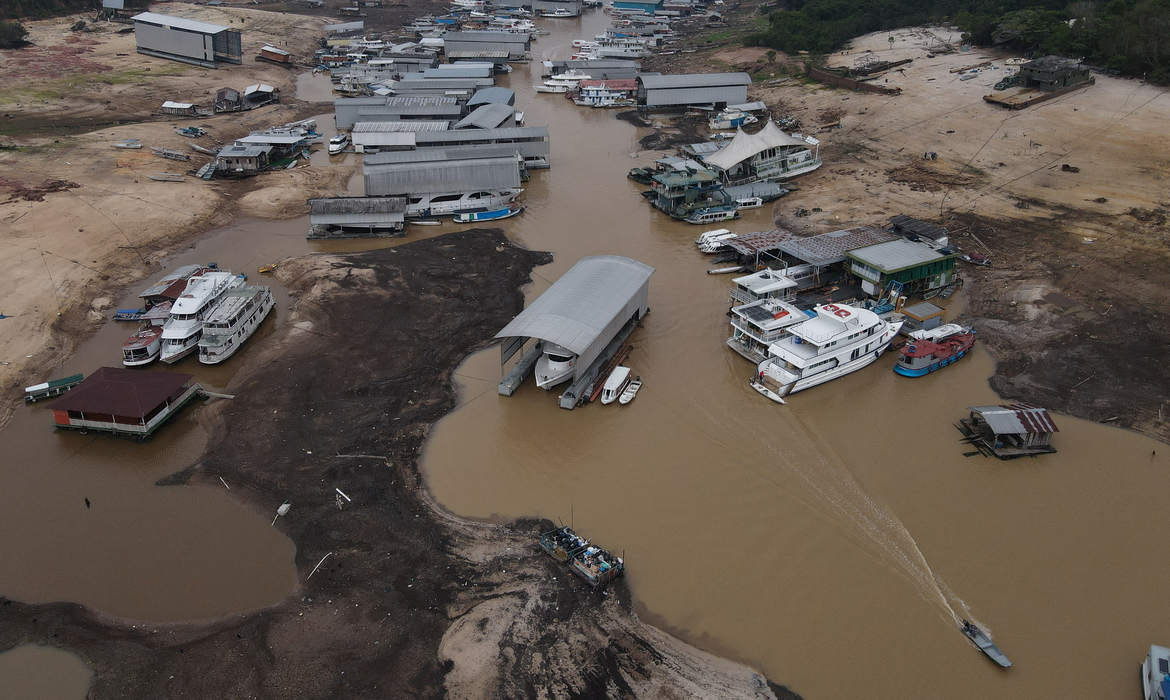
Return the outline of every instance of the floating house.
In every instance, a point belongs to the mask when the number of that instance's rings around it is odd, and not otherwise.
[[[201,391],[201,385],[192,382],[193,375],[159,372],[148,372],[119,368],[101,367],[62,397],[50,405],[56,427],[87,432],[91,430],[136,438],[139,442],[143,441]]]
[[[231,144],[221,149],[217,155],[216,164],[216,172],[226,175],[251,175],[268,168],[270,164],[270,156],[273,150],[272,146]]]
[[[659,172],[651,177],[651,193],[649,197],[651,205],[676,219],[687,219],[696,211],[713,207],[733,206],[721,192],[722,184],[717,173],[709,169],[677,170]]]
[[[224,63],[242,64],[242,44],[240,31],[217,25],[149,12],[133,16],[134,30],[138,53],[210,68],[217,68]]]
[[[510,396],[534,369],[547,348],[558,348],[572,355],[570,385],[560,397],[560,407],[572,410],[597,377],[602,365],[615,354],[648,311],[648,282],[655,269],[640,262],[620,256],[594,256],[583,258],[494,337],[501,341],[501,367],[505,370],[509,360],[523,349],[531,339],[536,344],[522,354],[519,363],[504,376],[498,388],[500,395]]]
[[[714,73],[709,74],[655,75],[644,74],[637,77],[638,85],[637,100],[640,105],[651,107],[711,106],[715,108],[722,108],[729,104],[747,103],[747,86],[751,84],[751,77],[746,73]],[[590,74],[591,78],[600,77]]]
[[[1019,88],[1032,88],[1047,92],[1059,90],[1092,80],[1089,68],[1083,65],[1079,60],[1054,56],[1045,56],[1021,65],[1019,72]]]
[[[310,207],[310,229],[307,239],[363,238],[386,237],[405,235],[403,231],[405,218],[406,200],[400,197],[333,197],[307,200]]]
[[[1056,452],[1051,443],[1052,435],[1059,431],[1046,409],[1022,403],[1000,405],[967,407],[970,412],[969,418],[960,420],[960,428],[969,443],[974,445],[986,454],[1005,459]]]
[[[889,219],[891,231],[913,241],[927,240],[940,246],[945,247],[949,245],[949,231],[945,228],[904,215],[896,215]]]
[[[172,101],[165,101],[162,105],[161,109],[162,113],[175,116],[188,117],[194,117],[198,116],[198,105],[191,103],[184,103]]]
[[[257,58],[260,59],[283,65],[291,65],[293,61],[291,53],[269,45],[265,45],[261,49]]]
[[[718,173],[722,182],[727,185],[741,185],[755,182],[786,180],[812,171],[820,167],[822,162],[819,156],[819,141],[811,136],[804,137],[786,134],[773,122],[769,120],[762,130],[755,134],[749,134],[741,128],[726,146],[712,154],[703,157],[704,163]]]
[[[903,238],[851,249],[845,253],[850,260],[848,270],[861,279],[861,285],[867,294],[875,295],[891,282],[900,283],[906,296],[947,286],[955,280],[955,259],[958,253],[948,248],[937,248],[922,242],[914,242]]]

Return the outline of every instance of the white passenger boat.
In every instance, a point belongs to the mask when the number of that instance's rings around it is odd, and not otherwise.
[[[203,331],[203,320],[222,295],[229,290],[243,286],[244,280],[232,272],[206,271],[189,279],[185,291],[173,304],[170,315],[163,327],[162,342],[160,358],[163,362],[172,363],[196,351]]]
[[[763,199],[759,197],[747,197],[745,198],[739,198],[735,200],[739,210],[757,208],[762,207],[764,203]]]
[[[600,399],[603,404],[610,404],[617,400],[626,389],[631,380],[631,372],[629,368],[623,366],[619,366],[613,370],[604,385]]]
[[[1141,665],[1141,672],[1143,691],[1143,700],[1170,700],[1170,648],[1151,644],[1149,655]]]
[[[542,85],[534,86],[534,90],[539,93],[557,93],[562,94],[577,88],[580,81],[591,79],[591,76],[575,69],[573,69],[562,74],[550,77],[544,81]]]
[[[274,299],[269,287],[259,286],[245,286],[229,290],[222,295],[219,301],[204,318],[202,336],[198,343],[200,363],[216,364],[229,358],[247,341],[274,307]]]
[[[538,387],[549,390],[554,386],[570,379],[573,375],[577,355],[568,349],[553,343],[545,343],[541,357],[537,361],[534,373]]]
[[[523,190],[518,188],[505,188],[505,189],[445,194],[432,194],[409,197],[406,210],[406,217],[425,218],[444,215],[452,215],[460,211],[487,210],[497,210],[510,205]]]
[[[328,151],[329,155],[341,154],[349,142],[349,138],[345,133],[340,133],[330,138],[328,145]]]
[[[618,400],[620,404],[625,405],[630,403],[636,396],[636,395],[642,386],[642,381],[638,375],[634,380],[629,383],[624,391],[620,395]]]
[[[737,234],[733,233],[726,229],[717,229],[702,235],[697,243],[700,252],[707,254],[714,254],[726,245],[726,242],[737,237]]]
[[[750,385],[771,400],[783,403],[786,396],[840,377],[870,365],[885,351],[902,326],[902,321],[887,322],[871,311],[842,304],[828,304],[816,308],[816,317],[788,329],[788,336],[768,347],[769,357],[760,363]]]

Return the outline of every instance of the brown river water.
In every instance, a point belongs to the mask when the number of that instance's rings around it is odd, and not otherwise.
[[[1138,435],[1061,416],[1056,455],[1010,463],[964,456],[954,424],[971,405],[996,402],[986,383],[994,364],[981,351],[939,374],[913,380],[894,375],[891,354],[865,370],[793,397],[788,407],[769,403],[746,385],[753,367],[725,346],[728,277],[711,276],[692,242],[701,230],[651,210],[624,172],[655,157],[632,158],[640,132],[604,110],[580,109],[558,95],[534,95],[539,59],[498,81],[514,88],[528,124],[550,126],[554,166],[526,183],[525,214],[502,223],[521,243],[556,254],[555,262],[537,270],[530,301],[585,254],[621,254],[652,265],[650,313],[628,364],[647,382],[634,404],[565,410],[530,381],[510,399],[496,396],[500,359],[495,347],[473,356],[461,367],[460,408],[435,427],[422,465],[435,498],[460,515],[494,519],[535,516],[559,519],[626,558],[628,580],[641,616],[706,649],[750,663],[808,698],[1005,697],[1124,697],[1138,694],[1137,664],[1170,620],[1170,561],[1150,554],[1170,533],[1158,484],[1166,447]],[[54,431],[42,405],[22,408],[0,436],[0,561],[0,595],[28,601],[72,600],[133,620],[176,621],[239,613],[275,603],[296,586],[292,544],[269,524],[271,516],[244,508],[227,488],[159,488],[153,482],[197,460],[207,440],[190,409],[147,445]],[[402,239],[321,244],[305,242],[306,219],[279,222],[244,221],[202,239],[166,266],[214,260],[278,291],[277,313],[239,356],[213,368],[189,358],[169,369],[192,373],[210,387],[224,387],[252,350],[282,324],[289,301],[274,281],[253,272],[262,263],[315,250],[357,250],[401,244]],[[603,32],[609,17],[595,12],[579,20],[546,20],[532,52],[539,58],[568,57],[570,40]],[[118,346],[133,328],[110,322],[55,377],[118,363]],[[956,630],[961,616],[981,622],[1016,664],[1005,673],[976,651]],[[57,659],[21,661],[43,670],[44,697],[82,697]],[[772,227],[765,207],[728,226],[743,233]],[[303,95],[326,99],[319,76],[301,81]],[[412,231],[408,241],[454,229],[448,224]],[[132,306],[139,284],[117,306]],[[351,155],[330,164],[352,165]]]

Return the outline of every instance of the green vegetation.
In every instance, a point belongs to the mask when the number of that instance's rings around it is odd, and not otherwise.
[[[92,11],[95,7],[93,0],[0,0],[0,19],[43,18]],[[149,5],[149,0],[126,0],[126,9],[145,9]]]
[[[19,48],[25,45],[28,33],[25,27],[21,24],[17,22],[0,22],[0,49],[10,49]]]
[[[1145,75],[1154,82],[1170,83],[1170,0],[1075,0],[1070,4],[1065,0],[788,0],[781,8],[770,13],[768,29],[747,36],[747,45],[766,46],[786,52],[828,53],[839,49],[854,37],[873,32],[930,23],[954,23],[964,32],[964,37],[977,45],[996,45],[1035,55],[1055,54],[1081,58],[1088,63],[1134,75]]]

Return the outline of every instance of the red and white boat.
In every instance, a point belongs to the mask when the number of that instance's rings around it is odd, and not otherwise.
[[[124,366],[131,367],[146,365],[158,358],[161,350],[161,338],[163,331],[162,326],[145,326],[126,340],[122,346],[123,357],[122,362]]]
[[[968,353],[976,342],[976,332],[972,329],[964,329],[964,331],[938,340],[913,340],[901,349],[894,371],[904,376],[917,377],[928,374],[944,367],[960,359]]]

